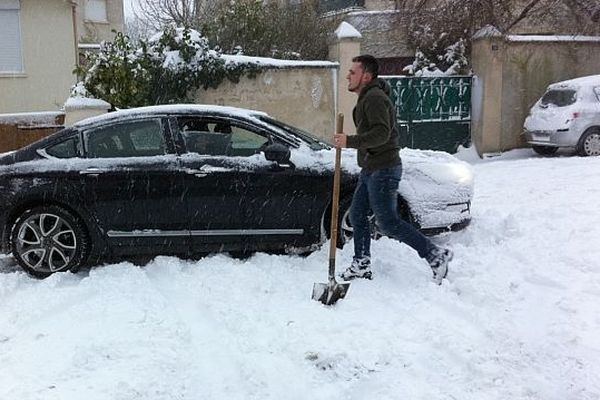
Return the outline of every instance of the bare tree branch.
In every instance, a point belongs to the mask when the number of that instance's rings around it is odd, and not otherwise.
[[[533,0],[525,7],[524,7],[520,14],[506,27],[506,31],[508,31],[521,21],[528,17],[531,10],[541,1],[539,0]]]

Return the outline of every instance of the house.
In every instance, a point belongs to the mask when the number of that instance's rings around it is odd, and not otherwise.
[[[111,29],[123,30],[123,5],[121,0],[0,0],[0,113],[12,113],[46,111],[52,111],[60,109],[69,95],[70,88],[77,81],[73,71],[78,62],[80,42],[84,46],[97,46],[100,40],[112,39]]]
[[[412,63],[415,53],[415,49],[411,47],[406,36],[404,19],[406,15],[396,8],[396,2],[392,0],[321,0],[321,5],[326,17],[333,18],[347,22],[359,31],[362,36],[361,47],[361,52],[372,55],[378,59],[381,75],[390,75],[401,74],[404,66]]]
[[[99,47],[100,41],[112,41],[114,38],[113,30],[118,31],[124,31],[124,12],[122,0],[78,0],[79,5],[76,9],[77,31],[77,35],[79,38],[79,46],[80,52]]]

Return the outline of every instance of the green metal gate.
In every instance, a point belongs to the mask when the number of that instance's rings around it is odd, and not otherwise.
[[[471,77],[460,76],[446,77],[405,77],[387,76],[383,78],[390,84],[392,89],[391,98],[395,105],[402,146],[411,148],[440,150],[455,154],[459,145],[470,146],[471,98]]]

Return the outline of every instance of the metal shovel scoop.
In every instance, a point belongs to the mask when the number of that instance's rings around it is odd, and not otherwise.
[[[338,217],[340,190],[341,148],[336,146],[336,152],[333,189],[332,208],[330,231],[330,250],[328,274],[329,283],[315,283],[313,287],[312,299],[319,301],[326,305],[333,305],[340,299],[344,298],[350,286],[349,282],[338,283],[335,278],[335,268],[336,252],[338,233]],[[342,133],[344,116],[340,113],[337,119],[337,133]]]

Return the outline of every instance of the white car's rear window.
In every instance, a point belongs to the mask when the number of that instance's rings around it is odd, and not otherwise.
[[[541,105],[544,106],[553,105],[558,107],[562,107],[570,105],[576,102],[576,91],[571,89],[564,89],[562,90],[550,90],[545,93],[541,100]]]

